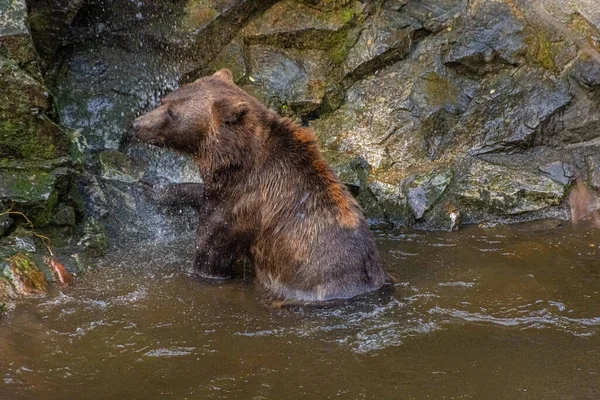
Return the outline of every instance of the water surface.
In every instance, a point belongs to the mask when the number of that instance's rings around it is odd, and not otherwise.
[[[166,244],[143,245],[131,251],[116,252],[101,261],[72,288],[21,301],[14,312],[0,322],[0,399],[145,399],[149,398],[208,399],[595,399],[600,398],[600,231],[584,226],[537,224],[486,229],[471,227],[452,233],[378,233],[379,247],[388,271],[398,279],[392,293],[378,293],[333,309],[272,310],[249,278],[220,285],[202,284],[185,274],[192,257],[190,237]]]

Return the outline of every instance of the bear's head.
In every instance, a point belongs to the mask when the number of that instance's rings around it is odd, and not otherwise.
[[[228,142],[228,137],[235,135],[240,136],[240,130],[245,131],[259,119],[261,113],[266,111],[258,102],[235,84],[229,70],[223,69],[210,76],[201,78],[192,83],[187,84],[172,92],[161,100],[161,105],[148,113],[137,118],[133,123],[133,131],[135,136],[139,141],[155,145],[168,147],[183,152],[191,154],[198,154],[201,150],[202,146],[211,140],[216,143],[220,141]]]

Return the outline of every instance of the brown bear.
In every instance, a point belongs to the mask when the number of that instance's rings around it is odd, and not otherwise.
[[[292,302],[318,302],[336,299],[347,299],[382,287],[387,279],[371,232],[357,202],[320,156],[315,135],[312,131],[278,115],[265,107],[235,84],[229,70],[220,70],[214,74],[185,85],[166,96],[159,107],[135,120],[133,126],[135,137],[140,141],[160,146],[165,146],[193,155],[204,179],[203,189],[194,189],[192,194],[181,192],[199,209],[200,225],[197,230],[194,272],[202,278],[216,279],[231,277],[233,260],[247,253],[253,263],[259,285],[265,289],[271,298]]]

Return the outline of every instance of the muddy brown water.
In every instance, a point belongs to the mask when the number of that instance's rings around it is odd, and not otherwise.
[[[331,309],[272,310],[249,279],[210,286],[190,279],[186,273],[191,256],[189,239],[111,254],[67,291],[56,290],[45,297],[22,300],[12,314],[0,321],[0,399],[420,399],[599,399],[600,391],[600,231],[584,226],[526,225],[485,229],[470,227],[453,233],[378,233],[378,244],[388,270],[399,279],[392,294],[377,294]]]

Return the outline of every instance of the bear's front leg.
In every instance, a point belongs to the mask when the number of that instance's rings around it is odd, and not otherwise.
[[[221,209],[209,209],[201,217],[201,224],[198,228],[196,234],[196,249],[193,267],[193,273],[199,277],[205,279],[215,279],[219,280],[231,278],[233,271],[233,262],[241,255],[245,241],[239,235],[235,233],[232,225],[232,221],[228,213]]]

